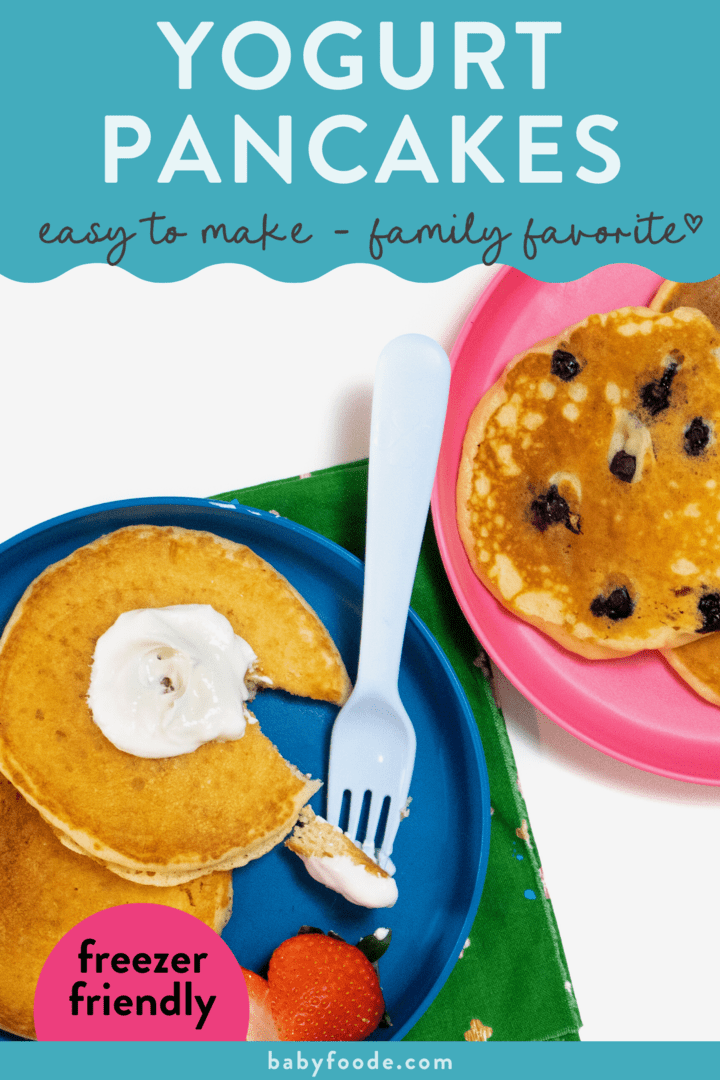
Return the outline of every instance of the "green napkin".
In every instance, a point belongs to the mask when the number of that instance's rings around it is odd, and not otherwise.
[[[410,1040],[557,1040],[576,1041],[581,1023],[552,906],[545,890],[539,858],[518,784],[515,763],[502,716],[494,702],[488,677],[486,660],[455,599],[443,568],[432,527],[428,522],[415,579],[412,606],[438,640],[459,677],[477,721],[489,772],[492,810],[491,839],[488,870],[480,907],[461,955],[438,997],[406,1038]],[[222,500],[237,499],[241,504],[275,512],[319,532],[362,558],[364,553],[367,482],[367,460],[216,496]]]

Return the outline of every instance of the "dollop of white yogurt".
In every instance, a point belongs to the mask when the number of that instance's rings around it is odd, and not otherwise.
[[[344,896],[351,903],[368,908],[381,908],[394,906],[398,898],[398,888],[392,877],[374,873],[348,856],[306,856],[300,855],[310,876],[320,883]]]
[[[117,748],[138,757],[165,758],[190,753],[204,743],[215,740],[234,740],[243,736],[248,720],[253,721],[245,705],[250,696],[245,677],[257,658],[249,644],[235,634],[227,618],[208,605],[179,605],[171,607],[128,611],[120,615],[114,624],[98,639],[93,658],[88,700],[96,724]]]

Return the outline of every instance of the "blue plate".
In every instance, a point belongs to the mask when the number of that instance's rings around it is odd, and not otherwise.
[[[381,982],[393,1027],[377,1031],[371,1040],[401,1039],[427,1009],[457,961],[478,906],[487,865],[490,827],[489,787],[483,753],[473,714],[451,666],[423,623],[411,611],[402,656],[399,692],[416,729],[418,749],[411,791],[411,814],[401,825],[393,851],[400,896],[395,908],[372,911],[356,907],[312,880],[297,857],[282,846],[234,873],[234,909],[223,935],[243,966],[262,973],[275,947],[305,924],[333,930],[352,943],[383,925],[393,929],[392,945],[380,965]],[[156,498],[103,504],[58,517],[22,533],[0,546],[0,623],[3,627],[28,584],[46,567],[109,531],[133,524],[173,525],[208,531],[251,547],[289,580],[319,614],[338,646],[352,679],[356,675],[363,582],[362,562],[324,537],[286,519],[241,506],[195,499]],[[260,692],[253,707],[264,732],[300,770],[325,778],[331,728],[338,709],[275,691]],[[317,813],[325,812],[322,789],[311,801]]]

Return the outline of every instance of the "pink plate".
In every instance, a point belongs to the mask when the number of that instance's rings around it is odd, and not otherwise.
[[[648,652],[612,661],[588,661],[570,653],[504,609],[481,585],[471,569],[457,530],[455,504],[456,479],[464,434],[473,408],[513,356],[593,313],[649,303],[662,278],[642,267],[620,264],[600,269],[575,282],[557,284],[538,282],[510,267],[500,271],[478,301],[463,328],[450,357],[453,368],[448,414],[432,501],[433,518],[442,557],[454,592],[469,622],[492,658],[527,699],[562,727],[590,745],[618,759],[651,772],[691,782],[720,785],[720,711],[695,695],[656,654]]]

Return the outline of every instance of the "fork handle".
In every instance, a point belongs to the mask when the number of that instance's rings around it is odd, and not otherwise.
[[[411,333],[394,339],[382,350],[376,370],[372,406],[369,467],[366,549],[361,641],[357,683],[385,689],[396,688],[409,605],[441,441],[450,383],[450,364],[444,351],[432,338]]]

